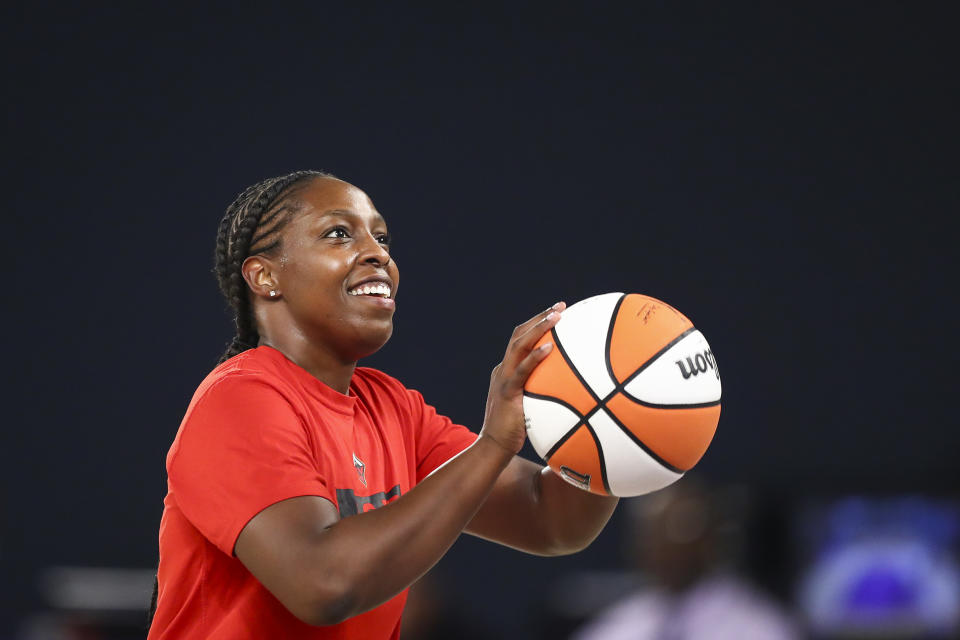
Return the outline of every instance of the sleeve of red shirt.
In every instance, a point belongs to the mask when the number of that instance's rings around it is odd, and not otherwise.
[[[208,539],[225,553],[232,555],[236,540],[245,525],[260,511],[282,500],[305,495],[317,495],[336,502],[313,458],[308,433],[296,410],[278,388],[255,376],[232,376],[217,382],[195,401],[178,434],[177,442],[168,459],[167,468],[170,489],[176,502],[188,520]]]
[[[478,436],[464,426],[452,422],[448,417],[438,414],[434,407],[426,403],[421,394],[414,390],[407,389],[406,393],[411,413],[418,425],[418,436],[416,440],[417,477],[418,483],[436,469],[474,443]]]

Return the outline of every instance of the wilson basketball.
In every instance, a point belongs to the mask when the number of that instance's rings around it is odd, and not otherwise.
[[[715,433],[720,414],[721,384],[718,366],[706,339],[683,314],[664,302],[639,294],[609,293],[588,298],[568,308],[554,328],[537,343],[552,341],[555,347],[527,379],[523,402],[529,439],[540,456],[566,481],[592,493],[626,497],[649,493],[675,482],[702,457]]]

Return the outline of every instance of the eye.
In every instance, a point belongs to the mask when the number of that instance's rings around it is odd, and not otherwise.
[[[349,233],[345,227],[339,226],[330,230],[322,237],[327,238],[344,239],[350,237]]]
[[[374,236],[379,243],[387,247],[391,246],[392,238],[391,234],[387,233],[381,233]]]

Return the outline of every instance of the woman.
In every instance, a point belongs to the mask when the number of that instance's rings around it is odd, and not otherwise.
[[[377,351],[391,336],[399,274],[390,252],[386,223],[364,191],[322,172],[298,172],[264,181],[245,190],[228,209],[219,226],[216,257],[219,284],[236,313],[237,334],[219,366],[199,385],[167,457],[168,489],[160,532],[159,592],[149,638],[397,638],[406,589],[438,561],[462,531],[537,555],[556,555],[580,551],[596,537],[612,513],[617,499],[597,497],[570,486],[547,469],[516,456],[525,439],[521,389],[527,377],[552,346],[532,347],[557,322],[565,304],[559,303],[515,328],[504,358],[492,373],[483,426],[479,436],[439,415],[416,393],[379,371],[356,366],[358,360]]]

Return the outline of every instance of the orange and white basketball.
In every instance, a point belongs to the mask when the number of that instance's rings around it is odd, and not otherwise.
[[[676,481],[703,456],[716,431],[721,408],[721,384],[718,366],[706,339],[683,314],[664,302],[639,294],[609,293],[588,298],[566,309],[557,325],[537,343],[553,342],[556,348],[534,369],[525,386],[523,403],[529,439],[540,456],[565,480],[592,493],[625,497],[653,492]]]

